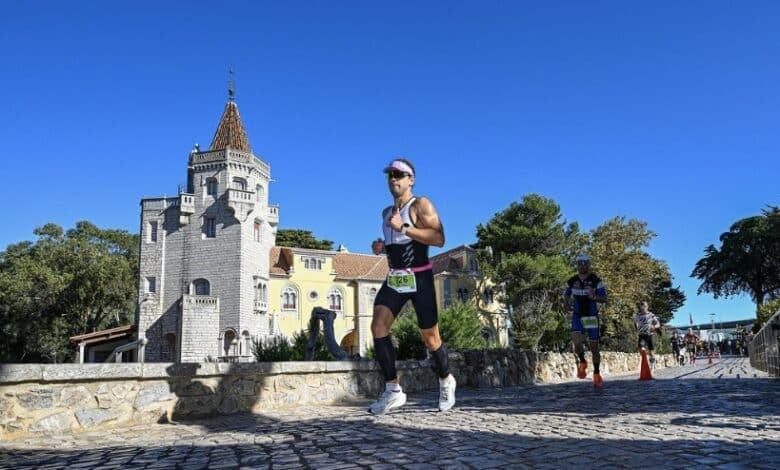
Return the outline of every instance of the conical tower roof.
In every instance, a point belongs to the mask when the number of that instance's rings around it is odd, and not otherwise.
[[[251,149],[246,131],[241,120],[237,104],[232,100],[227,103],[210,146],[210,150],[223,149],[227,147],[251,153]]]

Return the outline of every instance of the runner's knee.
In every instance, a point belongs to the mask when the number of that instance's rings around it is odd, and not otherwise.
[[[375,306],[371,326],[372,335],[376,338],[384,337],[390,335],[390,329],[394,321],[394,317],[390,309],[384,306]]]

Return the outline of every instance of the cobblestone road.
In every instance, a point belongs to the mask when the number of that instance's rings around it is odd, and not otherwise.
[[[0,443],[0,468],[120,468],[124,470],[146,468],[302,468],[333,469],[362,468],[602,468],[780,468],[780,382],[750,368],[746,358],[729,358],[715,363],[658,370],[652,382],[637,382],[637,375],[605,378],[605,389],[595,390],[589,381],[496,390],[459,390],[457,407],[448,413],[435,412],[436,393],[410,395],[408,405],[390,414],[376,418],[366,413],[367,402],[352,405],[319,407],[308,406],[261,415],[236,415],[185,423],[137,426],[114,431],[12,441]]]

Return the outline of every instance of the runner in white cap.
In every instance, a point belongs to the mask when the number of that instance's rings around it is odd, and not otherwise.
[[[387,174],[389,188],[395,203],[382,211],[382,228],[384,237],[373,244],[375,254],[386,253],[390,271],[375,299],[373,317],[371,328],[374,339],[374,351],[386,383],[385,390],[377,401],[370,406],[369,411],[378,415],[403,405],[406,399],[398,380],[395,365],[396,355],[390,336],[391,327],[404,304],[411,299],[415,309],[422,338],[431,355],[434,367],[440,379],[440,393],[438,409],[445,412],[455,404],[456,379],[449,373],[447,351],[440,337],[432,265],[428,258],[428,249],[430,245],[441,247],[445,241],[443,228],[437,212],[428,198],[412,196],[412,188],[415,183],[415,169],[409,160],[399,158],[392,161],[384,170]]]

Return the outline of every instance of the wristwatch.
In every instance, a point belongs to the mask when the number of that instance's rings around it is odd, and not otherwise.
[[[401,232],[403,235],[406,235],[409,228],[411,227],[410,224],[406,223],[405,223],[402,225]]]

